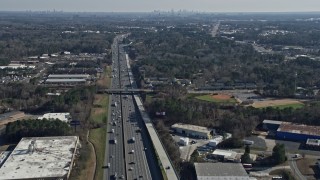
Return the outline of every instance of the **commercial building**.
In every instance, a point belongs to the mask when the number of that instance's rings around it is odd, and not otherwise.
[[[305,142],[309,139],[320,139],[320,127],[318,126],[312,126],[301,124],[294,123],[281,121],[268,120],[264,120],[263,123],[263,129],[264,129],[269,131],[269,135],[274,135],[275,138],[278,139],[296,141],[301,141]]]
[[[208,145],[212,147],[216,147],[219,143],[223,141],[223,136],[215,136],[213,139],[209,140],[209,141]]]
[[[282,121],[268,120],[264,120],[263,123],[263,129],[269,131],[277,131],[277,130],[282,123]]]
[[[71,117],[70,113],[47,113],[42,116],[38,117],[39,120],[46,119],[50,120],[51,119],[58,119],[67,123],[69,123],[70,120],[71,122]]]
[[[276,138],[279,139],[287,140],[300,141],[306,142],[308,138],[309,139],[320,139],[320,127],[318,126],[310,126],[302,124],[296,124],[288,122],[283,122],[279,127],[277,130],[276,134]]]
[[[47,80],[46,78],[45,84],[62,85],[84,85],[86,84],[89,79],[90,81],[90,75],[88,74],[49,74]]]
[[[197,176],[197,180],[250,180],[249,176],[246,172],[241,163],[194,163],[195,167]]]
[[[50,74],[49,76],[48,74],[48,79],[89,79],[90,77],[90,75],[88,74]]]
[[[9,156],[10,155],[10,151],[4,151],[0,153],[0,169],[2,165],[6,160]]]
[[[55,180],[57,179],[62,180],[67,180],[69,176],[72,169],[74,159],[79,143],[79,138],[76,136],[61,136],[59,137],[34,137],[22,138],[16,147],[4,163],[0,169],[0,179],[3,180],[23,179],[48,180],[46,179]]]
[[[205,127],[197,126],[188,124],[178,123],[171,126],[171,128],[177,133],[179,133],[186,136],[199,138],[210,139],[212,138],[211,131],[211,130]]]
[[[241,161],[238,159],[240,159],[237,153],[237,152],[229,150],[226,150],[216,149],[210,156],[214,158],[215,159],[219,160],[232,162],[236,162]]]
[[[7,66],[0,66],[0,69],[9,69],[13,70],[18,69],[35,69],[35,66],[29,66],[22,64],[10,64]]]
[[[44,82],[47,84],[65,85],[71,85],[69,84],[76,85],[85,85],[87,81],[85,80],[87,79],[48,79]]]
[[[309,149],[320,150],[320,139],[307,139],[306,143],[306,147]]]

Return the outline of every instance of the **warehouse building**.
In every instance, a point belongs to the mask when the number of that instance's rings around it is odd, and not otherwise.
[[[283,122],[279,127],[276,133],[276,138],[279,139],[286,140],[301,141],[306,142],[308,138],[309,139],[320,139],[320,127],[318,126],[311,126],[300,124],[296,124],[288,122]]]
[[[45,84],[52,85],[86,85],[87,83],[90,79],[90,75],[88,74],[49,74],[47,80],[46,78]]]
[[[39,120],[46,119],[50,120],[55,119],[53,120],[58,119],[64,122],[69,123],[71,121],[71,117],[70,113],[47,113],[42,116],[38,117]]]
[[[306,147],[309,149],[320,150],[320,139],[307,139],[306,143]]]
[[[47,79],[45,82],[45,84],[58,85],[85,85],[87,83],[86,79]]]
[[[50,74],[49,76],[48,74],[48,79],[89,79],[90,77],[90,75],[88,74]]]
[[[21,140],[13,151],[9,156],[0,169],[0,179],[13,180],[13,179],[44,180],[52,179],[66,180],[68,179],[74,163],[74,158],[77,151],[77,147],[79,146],[79,138],[76,136],[61,136],[59,137],[34,137],[22,138]]]
[[[238,162],[240,161],[240,157],[238,156],[237,152],[229,150],[216,149],[209,157],[210,157],[217,160],[232,162]]]
[[[197,179],[198,180],[250,180],[249,176],[246,172],[241,163],[194,163],[196,171]]]
[[[270,131],[277,131],[277,130],[282,123],[282,121],[268,120],[264,120],[263,123],[263,127],[261,127],[265,130]]]
[[[171,128],[177,133],[181,134],[185,136],[199,138],[210,139],[212,138],[211,131],[211,130],[205,127],[197,126],[188,124],[178,123],[171,126]]]

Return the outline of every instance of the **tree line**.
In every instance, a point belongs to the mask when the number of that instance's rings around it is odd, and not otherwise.
[[[8,123],[6,127],[6,131],[5,136],[8,142],[18,142],[24,137],[36,137],[55,136],[63,136],[70,135],[70,127],[67,123],[57,119],[55,120],[49,120],[45,119],[41,120],[29,119],[31,120],[20,120],[13,122]]]

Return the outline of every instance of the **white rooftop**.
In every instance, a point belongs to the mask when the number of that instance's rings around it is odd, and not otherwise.
[[[222,163],[218,162],[220,163],[195,163],[195,167],[198,180],[250,180],[249,176],[246,172],[241,163]]]
[[[46,82],[49,83],[62,83],[60,82],[64,83],[65,81],[65,83],[72,82],[86,82],[86,80],[84,79],[47,79]]]
[[[236,158],[237,154],[237,152],[229,150],[216,149],[212,154],[213,155],[218,156],[222,156],[226,159],[232,160]]]
[[[206,127],[199,126],[187,124],[179,123],[177,123],[171,126],[173,128],[185,129],[187,130],[200,132],[205,133],[209,133],[212,131]]]
[[[71,117],[70,113],[47,113],[42,116],[38,117],[39,120],[46,119],[58,119],[65,122],[68,122]]]
[[[4,163],[8,156],[9,156],[10,152],[11,151],[4,151],[0,153],[0,168],[2,164],[3,163]]]
[[[283,123],[282,121],[270,120],[264,120],[263,123],[266,124],[275,124],[279,125]]]
[[[77,136],[61,136],[57,137],[36,137],[22,138],[21,140],[14,150],[0,169],[0,180],[7,179],[30,179],[52,177],[52,178],[61,177],[67,177],[72,164],[74,154],[77,146],[78,138]],[[29,147],[32,142],[35,142],[34,149]]]
[[[88,78],[91,76],[88,74],[51,74],[47,77],[50,78]]]

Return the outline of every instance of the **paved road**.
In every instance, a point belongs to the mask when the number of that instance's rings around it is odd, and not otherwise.
[[[159,171],[150,171],[148,166],[150,161],[146,154],[149,154],[148,149],[151,149],[150,144],[146,142],[145,138],[142,137],[143,131],[140,132],[143,128],[139,122],[139,118],[136,113],[136,107],[134,106],[133,95],[112,94],[110,99],[110,103],[108,123],[108,128],[106,154],[105,163],[106,167],[110,162],[110,167],[105,168],[104,179],[115,179],[115,176],[120,179],[145,179],[147,180],[156,178],[160,174],[154,175]],[[117,36],[112,47],[113,52],[112,77],[113,75],[111,89],[121,89],[125,87],[130,87],[130,83],[128,75],[128,70],[125,59],[125,54],[123,48],[118,42],[121,42],[121,36]],[[114,140],[118,140],[115,145]]]
[[[289,154],[287,155],[289,164],[291,169],[293,172],[294,176],[295,176],[300,180],[306,180],[305,176],[303,175],[302,174],[298,168],[296,163],[296,159],[291,158],[295,155],[291,154]]]
[[[111,179],[120,178],[125,179],[126,175],[125,158],[123,128],[121,114],[121,99],[120,95],[110,95],[109,103],[108,122],[107,141],[106,145],[105,160],[105,164],[104,179]],[[112,74],[113,76],[111,84],[111,88],[120,88],[119,74],[118,67],[118,42],[120,38],[117,36],[114,41],[112,48],[113,53],[112,60],[113,61],[112,68]]]

